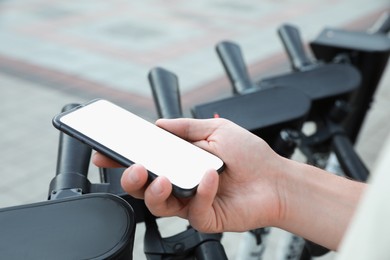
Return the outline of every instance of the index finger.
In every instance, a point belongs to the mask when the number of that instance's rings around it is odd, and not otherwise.
[[[124,166],[109,158],[102,154],[98,152],[97,152],[93,154],[92,161],[97,167],[106,168],[120,168],[124,167]]]

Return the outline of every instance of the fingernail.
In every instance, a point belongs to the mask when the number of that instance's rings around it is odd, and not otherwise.
[[[161,194],[163,190],[162,188],[160,179],[157,178],[152,184],[151,189],[152,193],[155,195],[159,195]]]
[[[133,169],[130,169],[129,176],[130,181],[134,183],[138,183],[139,182],[139,178],[138,174],[134,171],[131,170]]]

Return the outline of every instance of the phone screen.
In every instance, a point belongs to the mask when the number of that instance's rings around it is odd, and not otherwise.
[[[222,160],[210,153],[182,139],[128,111],[106,100],[94,100],[78,107],[72,110],[56,116],[53,120],[54,125],[62,131],[88,144],[93,148],[117,161],[126,167],[134,163],[142,164],[148,171],[152,179],[158,176],[166,176],[174,186],[174,191],[180,193],[179,196],[188,196],[193,195],[194,191],[199,183],[205,172],[210,169],[214,169],[220,172],[223,168],[223,164]]]

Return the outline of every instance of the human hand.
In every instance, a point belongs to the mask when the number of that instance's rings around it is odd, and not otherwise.
[[[181,119],[167,120],[163,119],[156,121],[157,125],[171,132],[220,157],[225,163],[225,170],[220,176],[213,170],[206,172],[197,189],[196,195],[192,198],[182,199],[174,197],[171,193],[172,187],[167,177],[158,177],[151,184],[147,185],[147,171],[143,166],[135,164],[128,168],[124,173],[121,180],[122,188],[131,195],[138,198],[144,198],[146,204],[152,213],[159,216],[177,216],[188,219],[193,227],[200,231],[206,232],[243,231],[263,226],[271,226],[277,221],[281,214],[280,200],[277,185],[278,176],[282,173],[283,159],[279,156],[261,139],[242,128],[227,120],[221,119],[198,120],[194,119]],[[119,166],[100,154],[96,154],[93,161],[97,166],[104,167]]]

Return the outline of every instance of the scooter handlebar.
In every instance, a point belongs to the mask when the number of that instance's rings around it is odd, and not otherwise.
[[[159,118],[177,118],[182,117],[182,110],[180,98],[179,85],[177,76],[173,73],[160,67],[156,67],[151,70],[148,75],[149,82],[151,87],[154,100],[158,114]]]

